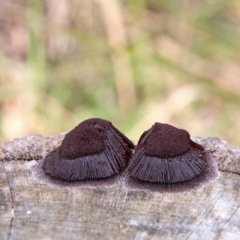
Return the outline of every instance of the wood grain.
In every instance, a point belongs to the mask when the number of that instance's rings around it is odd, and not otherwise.
[[[204,186],[195,190],[182,193],[168,193],[150,192],[142,190],[137,191],[128,187],[123,188],[118,185],[106,188],[100,186],[93,188],[83,187],[79,188],[75,187],[54,188],[35,180],[29,168],[29,164],[39,161],[50,151],[60,145],[64,134],[55,137],[29,136],[4,144],[0,150],[0,239],[105,239],[134,239],[138,240],[153,239],[239,239],[240,233],[240,210],[239,206],[240,200],[240,150],[216,138],[196,138],[195,140],[203,145],[208,149],[219,166],[219,175],[215,180]]]

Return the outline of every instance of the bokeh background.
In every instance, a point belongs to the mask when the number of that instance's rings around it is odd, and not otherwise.
[[[29,134],[52,135],[68,131],[87,118],[96,117],[108,119],[136,143],[142,133],[156,122],[165,122],[188,130],[191,134],[205,137],[217,136],[240,148],[240,30],[240,0],[235,0],[90,0],[0,0],[0,143]]]

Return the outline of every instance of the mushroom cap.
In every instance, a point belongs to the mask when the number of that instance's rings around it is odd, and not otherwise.
[[[87,180],[105,178],[118,174],[126,167],[135,147],[133,143],[125,136],[121,133],[108,121],[101,119],[96,118],[92,119],[89,119],[81,123],[67,134],[64,139],[61,146],[48,154],[44,160],[43,167],[44,172],[52,177],[64,180],[72,181],[81,180]]]
[[[204,149],[202,146],[192,141],[188,132],[184,130],[176,128],[167,124],[155,123],[152,128],[145,132],[143,134],[140,139],[136,148],[135,153],[128,167],[128,172],[130,176],[146,182],[167,183],[174,183],[187,181],[201,174],[208,165],[203,153]]]

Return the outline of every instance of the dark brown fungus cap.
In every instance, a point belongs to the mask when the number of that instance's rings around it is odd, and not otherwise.
[[[140,139],[135,152],[128,169],[129,175],[137,179],[148,182],[167,183],[174,183],[183,182],[194,178],[202,173],[207,167],[207,162],[205,158],[203,146],[200,145],[192,141],[188,132],[184,130],[176,128],[167,124],[155,123],[148,131],[144,132]]]
[[[131,141],[121,133],[108,121],[96,118],[87,120],[81,123],[66,135],[60,147],[48,154],[43,163],[43,168],[46,174],[59,179],[72,181],[81,180],[88,180],[93,179],[106,178],[119,173],[127,166],[129,160],[132,156],[132,153],[135,147]]]

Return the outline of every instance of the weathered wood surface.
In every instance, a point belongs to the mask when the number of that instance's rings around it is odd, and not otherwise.
[[[126,188],[113,187],[105,188],[62,188],[53,188],[35,181],[29,169],[29,161],[41,159],[45,154],[60,144],[64,135],[60,135],[56,137],[30,136],[7,143],[0,148],[0,239],[105,239],[135,239],[139,240],[152,239],[228,239],[240,239],[240,210],[239,206],[240,200],[240,150],[216,138],[196,139],[203,144],[212,152],[214,159],[218,161],[220,174],[216,179],[205,186],[196,190],[182,193],[165,193],[138,191]]]

